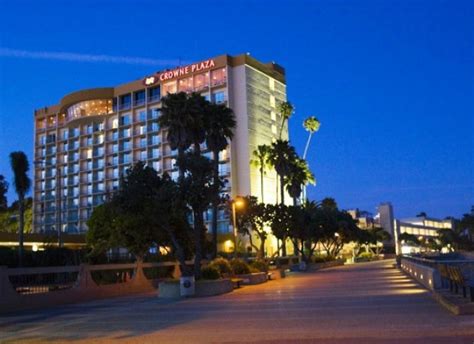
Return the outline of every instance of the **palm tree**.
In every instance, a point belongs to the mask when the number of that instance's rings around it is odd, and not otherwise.
[[[290,118],[294,111],[294,107],[293,106],[290,102],[286,101],[287,102],[281,102],[278,106],[278,110],[280,114],[282,119],[280,127],[279,135],[279,139],[282,139],[282,134],[285,122],[287,122],[289,118]]]
[[[214,258],[217,254],[217,221],[218,207],[220,203],[220,197],[221,181],[219,177],[219,153],[225,149],[228,145],[228,143],[233,137],[236,124],[235,116],[232,110],[223,104],[209,104],[206,113],[206,132],[206,142],[207,146],[213,155],[213,162],[214,176],[213,184],[215,195],[215,197],[212,203],[212,237],[213,243],[212,247],[213,251],[212,254]]]
[[[161,99],[162,104],[161,115],[158,119],[158,124],[162,127],[167,129],[167,139],[172,150],[178,150],[178,160],[182,160],[185,152],[193,142],[193,136],[190,129],[195,126],[196,117],[194,119],[187,93],[181,92],[179,93],[169,94]],[[183,168],[179,168],[179,175],[180,179],[184,179],[184,172]]]
[[[10,162],[14,177],[14,182],[13,182],[15,190],[18,196],[19,208],[19,265],[22,266],[23,252],[23,247],[24,215],[24,203],[25,195],[29,192],[31,185],[31,181],[29,177],[28,178],[29,165],[27,157],[24,152],[18,151],[10,153]]]
[[[293,162],[290,167],[290,171],[285,180],[286,186],[288,193],[293,199],[294,205],[297,206],[297,201],[301,194],[303,189],[308,183],[315,184],[315,180],[314,176],[310,170],[306,161],[300,158],[296,158]]]
[[[271,148],[269,154],[269,160],[272,165],[275,169],[279,177],[280,181],[280,186],[281,204],[284,204],[284,195],[285,177],[290,174],[291,166],[297,156],[294,147],[290,145],[288,141],[279,139],[272,143]]]
[[[261,203],[264,203],[264,177],[266,168],[270,166],[269,157],[270,152],[271,148],[269,145],[259,145],[253,152],[253,157],[250,162],[254,166],[258,168],[260,173],[261,191]]]
[[[305,147],[303,157],[303,159],[306,159],[307,152],[309,148],[310,141],[312,137],[313,134],[319,130],[320,124],[319,120],[316,117],[312,116],[304,120],[303,125],[304,129],[309,132],[309,134]]]

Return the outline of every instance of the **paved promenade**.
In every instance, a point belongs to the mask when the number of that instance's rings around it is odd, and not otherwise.
[[[60,342],[72,341],[87,343],[105,342],[144,343],[223,343],[251,342],[270,343],[468,343],[474,343],[474,316],[453,316],[435,302],[426,291],[391,267],[391,261],[359,264],[329,269],[314,273],[296,274],[288,278],[252,287],[246,287],[223,296],[177,301],[163,301],[153,295],[109,300],[0,317],[0,342],[21,342],[30,343],[55,341]]]

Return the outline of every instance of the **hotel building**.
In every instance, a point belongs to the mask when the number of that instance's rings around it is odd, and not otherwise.
[[[161,173],[166,172],[176,179],[178,173],[175,165],[176,151],[172,150],[167,142],[165,130],[159,127],[157,120],[160,115],[160,99],[169,93],[182,92],[198,92],[210,101],[225,104],[234,110],[237,122],[234,138],[228,148],[221,153],[220,172],[228,181],[226,192],[232,197],[239,195],[260,195],[260,182],[258,169],[249,165],[253,150],[260,144],[270,144],[277,136],[281,119],[277,111],[277,105],[286,100],[285,70],[275,63],[261,63],[247,54],[235,56],[223,55],[193,64],[159,72],[141,79],[113,87],[81,90],[64,96],[58,104],[35,110],[34,177],[34,232],[45,232],[82,233],[88,230],[86,223],[94,208],[103,202],[119,185],[119,178],[134,162],[144,161]],[[265,176],[265,202],[272,203],[277,202],[276,179],[274,172]],[[219,214],[219,232],[224,233],[229,231],[229,217],[224,211]],[[289,138],[286,125],[282,133],[282,138]],[[203,154],[210,155],[204,148]]]

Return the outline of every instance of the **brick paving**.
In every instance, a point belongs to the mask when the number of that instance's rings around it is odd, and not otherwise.
[[[273,281],[261,285],[241,288],[229,294],[216,297],[170,301],[158,299],[155,294],[98,301],[0,317],[0,342],[34,343],[39,342],[118,343],[236,343],[240,342],[283,343],[474,343],[474,316],[453,316],[435,302],[427,291],[392,267],[394,261],[384,261],[338,267],[317,272],[296,274],[285,279]]]

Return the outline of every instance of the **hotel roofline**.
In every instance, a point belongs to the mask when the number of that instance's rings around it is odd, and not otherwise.
[[[35,116],[42,116],[50,114],[63,112],[70,105],[86,100],[105,98],[112,98],[124,93],[158,85],[168,81],[177,80],[201,73],[205,70],[191,71],[185,75],[181,75],[167,79],[164,82],[158,79],[155,83],[148,85],[144,84],[147,78],[154,77],[167,72],[180,69],[199,64],[206,61],[213,61],[212,67],[217,68],[222,67],[227,65],[233,67],[244,65],[248,65],[255,69],[272,77],[276,80],[284,84],[286,83],[285,73],[285,69],[274,62],[263,63],[252,57],[248,54],[242,54],[235,56],[225,54],[219,56],[187,65],[179,66],[158,71],[155,73],[136,80],[118,85],[114,87],[100,87],[80,90],[68,94],[63,97],[58,104],[43,107],[35,110]]]

